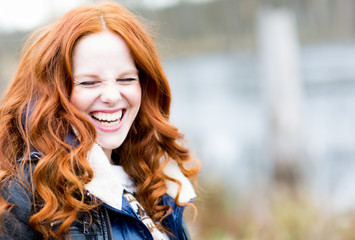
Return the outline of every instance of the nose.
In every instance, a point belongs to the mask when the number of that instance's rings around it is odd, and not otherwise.
[[[100,99],[103,103],[110,105],[114,105],[122,98],[121,94],[121,90],[119,84],[117,84],[115,80],[113,81],[109,81],[102,85],[102,89]]]

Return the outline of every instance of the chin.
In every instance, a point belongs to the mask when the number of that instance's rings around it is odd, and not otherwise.
[[[122,144],[123,143],[117,144],[102,144],[98,143],[103,149],[107,149],[112,150],[119,148]]]
[[[104,141],[100,140],[100,137],[97,138],[97,143],[104,149],[110,149],[112,150],[117,148],[121,146],[124,141],[124,139],[120,138],[110,138],[108,137],[104,138]]]

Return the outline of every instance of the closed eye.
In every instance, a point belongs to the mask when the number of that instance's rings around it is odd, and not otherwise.
[[[122,79],[117,79],[117,81],[122,82],[129,82],[137,80],[136,78],[120,78]]]
[[[127,78],[120,78],[115,80],[120,84],[124,85],[128,85],[137,81],[138,79],[139,78],[129,77]]]
[[[81,82],[78,84],[85,86],[92,86],[99,83],[99,81],[83,81],[85,82]]]

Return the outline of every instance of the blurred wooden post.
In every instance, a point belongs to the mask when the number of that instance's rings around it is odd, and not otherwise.
[[[274,162],[274,179],[276,183],[284,185],[291,188],[297,187],[300,180],[300,163],[303,153],[303,127],[302,100],[303,96],[302,91],[299,64],[299,57],[298,40],[295,21],[293,14],[286,9],[275,9],[271,10],[266,10],[261,13],[258,24],[258,35],[260,46],[261,72],[267,108],[268,124],[268,141],[269,159]]]

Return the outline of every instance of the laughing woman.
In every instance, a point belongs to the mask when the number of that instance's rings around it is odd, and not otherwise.
[[[0,194],[0,239],[189,239],[183,219],[183,210],[195,197],[195,193],[188,179],[196,176],[199,167],[185,168],[186,163],[191,161],[189,150],[180,144],[184,137],[169,123],[170,89],[151,39],[131,13],[115,3],[102,3],[98,5],[83,6],[70,11],[55,23],[38,31],[28,40],[18,69],[0,106]]]

